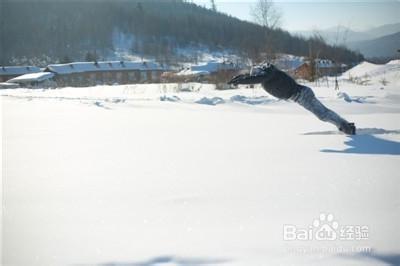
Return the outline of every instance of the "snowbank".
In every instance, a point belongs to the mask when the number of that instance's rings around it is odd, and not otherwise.
[[[385,64],[375,64],[367,62],[363,62],[349,70],[344,73],[344,76],[351,77],[357,77],[370,76],[372,77],[377,76],[396,71],[400,71],[400,60],[393,60]]]
[[[176,84],[149,84],[44,90],[15,89],[2,91],[3,156],[2,261],[5,265],[169,265],[173,266],[202,265],[250,266],[254,265],[361,266],[383,265],[400,253],[398,224],[400,219],[399,181],[400,147],[400,89],[389,76],[390,83],[381,91],[374,85],[361,86],[353,83],[341,83],[342,94],[339,98],[332,87],[313,87],[315,93],[326,105],[357,125],[360,135],[348,137],[338,132],[334,126],[320,121],[298,105],[287,101],[278,101],[260,88],[217,91],[211,84],[192,84],[197,90],[181,92]],[[283,237],[284,225],[293,225],[311,235],[305,239],[288,240]],[[345,239],[327,240],[313,239],[315,233],[327,228]],[[362,104],[353,104],[354,99],[369,99]],[[355,235],[363,225],[364,235]]]

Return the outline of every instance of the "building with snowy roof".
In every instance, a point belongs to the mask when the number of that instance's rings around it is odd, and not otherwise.
[[[55,74],[54,80],[57,82],[58,86],[87,86],[101,84],[123,84],[134,83],[159,82],[161,75],[164,71],[164,68],[153,62],[112,61],[109,61],[107,62],[77,62],[65,64],[53,64],[46,67],[45,71],[53,73]]]
[[[42,88],[47,87],[54,87],[55,85],[54,80],[53,82],[54,73],[48,72],[39,72],[37,73],[31,73],[22,75],[14,78],[7,81],[7,83],[11,83],[18,84],[20,88],[21,87],[26,87],[33,88],[38,87]]]
[[[215,61],[211,61],[200,65],[194,65],[186,68],[179,72],[178,71],[178,75],[207,75],[220,71],[237,70],[238,66],[231,62],[227,62],[225,61],[221,62]]]
[[[331,60],[327,59],[315,59],[314,62],[314,67],[310,60],[307,61],[297,67],[294,71],[294,76],[298,78],[310,80],[316,77],[329,76],[331,76],[345,71],[347,66],[342,64],[335,64],[335,62]]]
[[[183,69],[174,75],[175,80],[180,80],[184,82],[202,82],[218,84],[225,84],[233,75],[237,73],[241,66],[232,62],[228,61],[217,61],[213,60],[202,64],[189,66]]]
[[[41,71],[39,67],[31,66],[1,66],[0,69],[0,82],[4,82],[11,79],[21,75],[32,73],[36,73]]]
[[[297,56],[288,54],[279,54],[275,59],[271,60],[272,64],[273,64],[280,69],[286,72],[292,73],[296,69],[302,65],[306,62],[306,58],[301,56]]]

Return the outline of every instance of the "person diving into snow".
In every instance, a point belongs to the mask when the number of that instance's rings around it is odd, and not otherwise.
[[[256,84],[261,83],[265,91],[277,98],[296,102],[317,116],[320,120],[334,124],[342,132],[349,135],[353,135],[357,132],[354,123],[350,123],[333,111],[324,106],[315,96],[311,88],[299,84],[291,77],[271,64],[263,64],[252,68],[249,74],[242,74],[234,77],[227,83],[232,85],[245,84]]]

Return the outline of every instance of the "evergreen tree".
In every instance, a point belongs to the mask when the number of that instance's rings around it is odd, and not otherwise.
[[[36,58],[40,55],[45,55],[55,61],[59,60],[61,55],[67,55],[72,60],[80,60],[84,58],[90,61],[98,60],[99,56],[104,57],[114,49],[112,34],[116,30],[134,37],[133,49],[136,54],[153,57],[164,58],[164,53],[168,52],[173,58],[179,47],[195,46],[200,44],[211,49],[229,49],[238,54],[249,55],[255,58],[269,51],[273,53],[287,53],[307,57],[309,44],[317,44],[320,50],[320,58],[335,58],[337,62],[349,64],[362,60],[362,55],[342,47],[328,45],[322,41],[293,36],[281,29],[269,29],[268,34],[268,42],[265,35],[265,27],[241,20],[197,5],[184,0],[128,0],[99,1],[85,0],[79,1],[59,0],[55,1],[39,0],[22,1],[2,0],[2,8],[7,11],[0,16],[0,22],[7,21],[7,27],[1,27],[1,36],[8,36],[1,39],[1,63],[6,64],[14,58]],[[95,50],[99,54],[88,53]]]
[[[90,62],[96,62],[98,61],[98,57],[96,51],[92,52],[94,53],[90,52],[87,52],[85,57],[85,61]]]
[[[62,64],[65,64],[73,62],[72,61],[68,55],[66,55],[62,57],[59,62]]]

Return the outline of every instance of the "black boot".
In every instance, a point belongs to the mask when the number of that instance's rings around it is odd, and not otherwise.
[[[348,135],[355,135],[356,133],[356,128],[354,123],[343,123],[339,129],[339,130]]]

